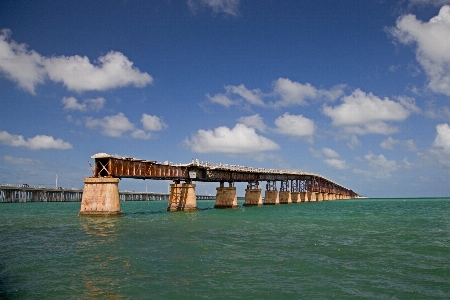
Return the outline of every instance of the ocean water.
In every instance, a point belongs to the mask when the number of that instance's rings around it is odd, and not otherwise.
[[[116,218],[77,217],[80,203],[0,203],[0,299],[332,299],[450,299],[450,199],[372,199],[333,201],[232,209],[213,209],[214,201],[197,201],[200,211],[192,213],[166,212],[167,202],[121,202],[124,217]]]

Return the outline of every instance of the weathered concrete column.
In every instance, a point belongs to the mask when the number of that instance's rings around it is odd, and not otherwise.
[[[306,192],[301,192],[300,195],[301,202],[309,202],[308,195],[308,193]]]
[[[321,192],[317,193],[316,197],[317,201],[323,201],[323,193],[319,193]]]
[[[238,206],[237,202],[236,187],[220,187],[216,188],[216,202],[214,208],[237,208]]]
[[[265,193],[264,201],[264,205],[276,205],[280,204],[278,191],[276,190],[266,190]]]
[[[330,193],[329,196],[329,200],[336,200],[336,194],[332,193]]]
[[[308,195],[309,202],[313,202],[317,201],[317,193],[313,192],[307,192],[307,197]]]
[[[198,209],[196,203],[195,184],[185,183],[181,184],[170,184],[170,190],[169,201],[167,211],[197,211]]]
[[[328,201],[329,199],[329,193],[323,193],[323,201]]]
[[[263,205],[262,198],[261,189],[246,189],[245,197],[244,206],[261,206]]]
[[[120,208],[119,191],[118,186],[119,178],[84,178],[84,187],[81,204],[81,208],[79,212],[79,216],[121,216],[122,214]]]
[[[298,203],[302,202],[301,199],[301,193],[299,192],[291,192],[291,199],[292,203]]]
[[[279,203],[282,204],[290,204],[292,203],[291,192],[287,191],[280,191],[279,194]]]

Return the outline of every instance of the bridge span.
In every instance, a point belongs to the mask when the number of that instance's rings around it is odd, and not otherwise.
[[[172,180],[167,211],[197,211],[195,188],[194,182],[216,182],[220,184],[216,189],[216,208],[222,208],[237,207],[236,182],[247,182],[244,206],[307,202],[350,199],[358,197],[358,194],[320,175],[306,172],[299,172],[218,164],[214,165],[196,160],[188,164],[158,163],[154,161],[115,156],[104,153],[99,153],[92,156],[95,160],[92,177],[84,179],[84,191],[79,215],[121,215],[120,204],[118,197],[118,183],[121,178],[130,178],[156,180]],[[266,182],[264,200],[262,196],[260,182]]]

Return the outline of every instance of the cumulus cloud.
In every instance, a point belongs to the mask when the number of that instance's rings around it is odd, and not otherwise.
[[[31,150],[54,149],[63,150],[72,149],[72,145],[68,142],[66,142],[59,138],[55,140],[52,136],[42,135],[37,135],[31,138],[26,139],[26,141],[22,135],[17,135],[11,134],[5,131],[0,131],[0,142],[5,145],[15,147],[22,147],[27,148]]]
[[[285,114],[277,118],[275,121],[276,128],[275,131],[282,134],[297,137],[311,137],[314,133],[315,128],[314,121],[304,117],[301,115],[291,115],[286,112]]]
[[[92,64],[86,56],[82,57],[77,55],[68,57],[64,56],[47,58],[43,59],[43,64],[51,81],[63,83],[69,90],[73,90],[79,92],[96,90],[101,91],[131,85],[138,87],[143,87],[151,83],[153,79],[149,74],[140,72],[126,56],[119,52],[112,51],[103,56],[99,57],[97,64]]]
[[[167,124],[164,123],[160,117],[146,114],[145,112],[142,116],[141,121],[145,130],[152,131],[159,131],[164,129],[168,127]]]
[[[82,103],[78,102],[78,100],[74,97],[63,97],[62,102],[63,105],[65,110],[91,111],[97,111],[103,108],[106,101],[105,99],[101,97],[93,99],[84,99]]]
[[[357,174],[366,176],[372,178],[382,178],[384,179],[392,177],[392,173],[398,170],[401,166],[394,160],[388,160],[384,155],[380,154],[381,155],[376,155],[370,152],[364,156],[365,159],[368,163],[370,170],[366,170],[354,169],[353,172]],[[408,162],[405,158],[404,161]]]
[[[101,119],[87,118],[86,121],[86,126],[90,128],[100,128],[103,134],[107,136],[114,137],[121,137],[125,132],[130,131],[135,129],[134,124],[130,122],[126,116],[122,113],[118,113],[120,114],[105,117]]]
[[[400,17],[396,22],[396,26],[390,30],[391,34],[399,41],[404,44],[409,44],[414,45],[416,53],[416,59],[424,70],[428,78],[428,86],[432,91],[450,96],[450,5],[444,5],[440,10],[438,15],[430,19],[429,22],[423,22],[417,19],[415,15],[410,14]]]
[[[333,101],[345,94],[344,91],[345,85],[337,85],[328,90],[322,89],[318,89],[308,83],[303,84],[298,82],[293,81],[287,78],[279,78],[272,83],[273,90],[268,93],[264,93],[259,89],[248,89],[242,84],[237,86],[231,85],[225,86],[226,93],[219,93],[213,96],[206,94],[206,97],[212,102],[228,107],[240,104],[247,104],[264,107],[271,107],[276,108],[301,105],[300,106],[308,105],[310,100],[316,100],[320,99],[329,101]],[[268,99],[268,104],[263,100]]]
[[[280,78],[273,82],[275,95],[282,99],[274,103],[274,107],[282,107],[298,105],[304,106],[308,104],[308,100],[320,98],[324,98],[332,101],[340,97],[344,94],[343,89],[346,85],[338,85],[329,90],[318,89],[308,83],[304,84],[297,82],[295,82],[287,78]]]
[[[255,115],[244,117],[239,118],[238,121],[240,123],[252,128],[254,128],[260,131],[261,132],[265,132],[267,128],[267,127],[264,122],[262,117],[258,114],[255,114]]]
[[[94,129],[99,129],[103,135],[119,138],[127,134],[133,138],[142,139],[149,139],[152,135],[150,131],[157,131],[165,129],[167,126],[160,118],[156,116],[152,116],[145,113],[142,115],[141,120],[144,129],[138,129],[123,113],[119,113],[116,115],[107,116],[100,119],[90,118],[92,117],[86,118],[85,123],[86,127]]]
[[[18,44],[15,42],[10,40],[11,32],[9,29],[4,29],[0,31],[0,73],[7,77],[9,79],[17,83],[20,87],[34,95],[35,91],[36,85],[43,83],[45,79],[45,70],[41,64],[42,57],[37,52],[27,49],[27,45],[23,44]]]
[[[403,140],[393,139],[393,138],[389,136],[388,138],[384,140],[380,143],[380,147],[387,150],[394,150],[396,145],[400,145],[404,147],[407,151],[415,151],[418,149],[417,148],[413,140],[412,139],[408,140]]]
[[[194,152],[201,153],[215,153],[238,154],[252,153],[276,150],[278,150],[279,146],[271,140],[257,134],[254,128],[251,128],[243,124],[238,123],[235,127],[231,129],[225,126],[219,127],[213,130],[200,130],[194,135],[190,139],[188,138],[184,141],[185,145]]]
[[[208,7],[213,10],[214,13],[223,13],[236,16],[238,15],[238,12],[240,0],[188,0],[187,3],[192,12],[196,12],[201,6],[205,6]]]
[[[438,158],[440,164],[446,167],[450,168],[450,126],[446,123],[436,125],[436,135],[435,139],[433,143],[431,152]]]
[[[334,150],[330,148],[324,147],[320,150],[316,150],[311,147],[310,146],[309,150],[312,156],[318,159],[322,159],[323,163],[333,168],[341,170],[350,168],[347,164],[345,160],[341,158],[341,156]]]
[[[20,87],[35,95],[35,89],[38,84],[42,84],[47,78],[55,82],[60,82],[70,90],[79,92],[96,90],[100,91],[132,85],[138,87],[142,87],[154,81],[148,73],[140,72],[126,56],[119,52],[111,51],[105,55],[98,58],[97,62],[94,65],[86,56],[82,57],[77,55],[73,56],[62,56],[44,57],[33,50],[28,50],[26,44],[18,44],[10,39],[11,31],[7,29],[3,29],[0,33],[0,72],[9,79],[16,82]]]
[[[368,94],[358,89],[350,95],[342,98],[343,103],[335,107],[331,107],[326,105],[323,108],[323,113],[332,119],[332,125],[344,128],[347,132],[359,135],[369,134],[373,133],[378,134],[389,134],[397,132],[397,128],[390,125],[386,122],[399,122],[404,120],[413,112],[419,111],[412,98],[402,98],[397,102],[387,98],[381,99],[371,93]]]

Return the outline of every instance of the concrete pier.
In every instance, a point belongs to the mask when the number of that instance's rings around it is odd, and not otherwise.
[[[262,198],[261,189],[246,189],[245,197],[244,206],[261,206],[263,205]]]
[[[196,203],[195,184],[185,183],[181,184],[177,183],[175,184],[171,184],[170,187],[169,203],[168,204],[167,211],[197,211],[198,209]]]
[[[292,203],[291,192],[287,191],[280,191],[279,194],[279,203],[282,204],[290,204]]]
[[[301,199],[301,193],[299,192],[291,192],[291,199],[292,203],[298,203],[302,202]]]
[[[318,201],[323,201],[324,200],[323,193],[317,193],[316,196],[317,196],[316,199]]]
[[[264,201],[264,205],[276,205],[280,204],[278,191],[276,190],[266,190],[265,193]]]
[[[307,196],[309,200],[309,202],[316,202],[317,200],[317,193],[313,192],[307,192]]]
[[[84,187],[80,210],[79,213],[80,216],[121,216],[120,203],[118,186],[119,178],[84,178]]]
[[[216,202],[214,208],[237,208],[238,206],[237,202],[236,187],[220,187],[216,188]]]

